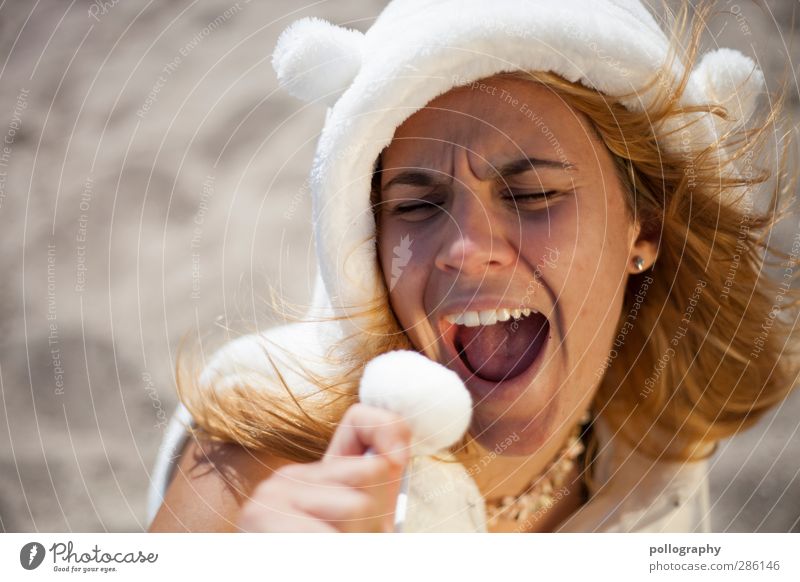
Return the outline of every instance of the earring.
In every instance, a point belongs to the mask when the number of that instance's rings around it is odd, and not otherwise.
[[[640,256],[635,256],[633,260],[634,266],[638,272],[639,272],[643,271],[645,262],[643,258]]]

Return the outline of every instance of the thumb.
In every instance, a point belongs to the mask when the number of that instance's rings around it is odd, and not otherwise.
[[[332,438],[324,457],[323,461],[345,456],[361,456],[371,449],[377,454],[386,456],[394,465],[404,465],[408,460],[410,452],[411,431],[404,419],[393,412],[359,403],[352,406],[347,410]]]

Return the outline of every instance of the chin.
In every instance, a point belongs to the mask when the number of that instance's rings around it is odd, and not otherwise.
[[[559,429],[558,416],[559,407],[558,398],[549,399],[549,405],[538,412],[532,411],[528,414],[520,416],[519,412],[513,408],[498,416],[480,405],[474,408],[472,422],[470,426],[470,433],[483,448],[497,455],[524,456],[536,454]]]

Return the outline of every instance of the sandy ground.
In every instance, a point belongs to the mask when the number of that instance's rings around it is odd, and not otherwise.
[[[309,201],[303,186],[324,111],[306,106],[277,90],[269,59],[278,33],[293,19],[312,14],[364,30],[384,5],[378,0],[333,0],[304,6],[287,0],[252,1],[99,2],[46,0],[39,2],[5,2],[0,9],[0,135],[11,136],[0,194],[0,231],[4,245],[0,310],[0,531],[138,531],[144,528],[145,498],[150,472],[166,418],[175,406],[173,372],[176,348],[184,333],[211,330],[217,317],[270,325],[265,290],[268,281],[293,301],[306,301],[313,267],[309,231]],[[800,531],[800,439],[797,435],[800,394],[796,394],[754,429],[723,445],[713,463],[714,528],[727,531]],[[732,11],[718,41],[757,55],[773,84],[790,57],[786,53],[794,1],[769,2],[772,12],[762,12],[746,3],[720,2]]]

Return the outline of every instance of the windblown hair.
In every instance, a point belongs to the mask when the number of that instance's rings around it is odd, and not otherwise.
[[[643,232],[658,244],[658,257],[652,269],[629,277],[617,338],[601,375],[592,413],[604,416],[632,447],[653,458],[685,460],[709,455],[710,445],[751,425],[793,389],[798,372],[794,325],[800,298],[794,286],[800,249],[800,234],[796,234],[789,253],[772,242],[773,227],[791,213],[797,176],[794,172],[794,142],[781,132],[786,87],[759,109],[753,122],[720,135],[710,146],[687,142],[678,153],[661,148],[669,133],[689,128],[693,113],[728,120],[730,113],[717,102],[689,108],[679,104],[697,57],[701,34],[712,14],[710,4],[693,12],[687,2],[674,18],[670,59],[679,58],[686,71],[675,78],[668,60],[647,89],[655,89],[657,97],[645,112],[629,111],[616,99],[547,72],[514,72],[506,74],[545,85],[586,116],[614,158],[631,218],[639,221]],[[186,354],[178,360],[178,394],[204,434],[299,462],[320,459],[344,411],[358,399],[358,381],[368,360],[390,349],[414,349],[393,315],[386,289],[376,305],[363,306],[363,321],[370,321],[370,328],[346,340],[347,350],[330,350],[338,375],[315,376],[297,361],[297,368],[328,397],[325,406],[312,405],[292,395],[277,366],[271,380],[287,396],[280,397],[247,381],[222,391],[200,388],[194,366],[185,366]],[[685,120],[683,127],[666,129],[669,120]],[[379,199],[379,180],[373,180],[373,202]],[[721,168],[733,162],[739,172],[721,172]],[[272,361],[269,347],[265,349],[265,364]],[[457,451],[467,451],[468,439],[460,444]],[[753,204],[743,194],[751,193]]]

